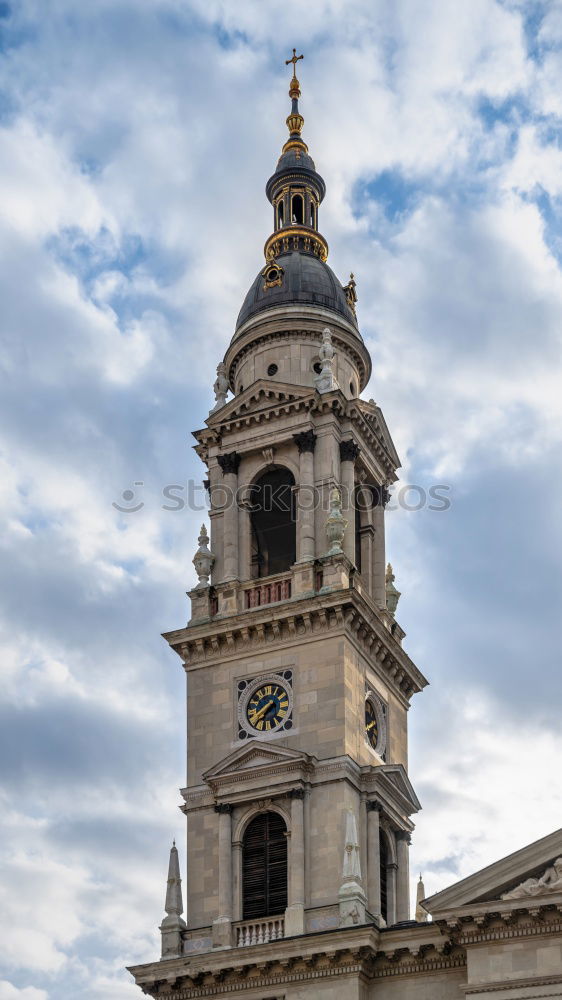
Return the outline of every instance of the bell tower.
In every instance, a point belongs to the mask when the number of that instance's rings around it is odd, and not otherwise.
[[[203,525],[194,562],[199,582],[189,594],[191,610],[187,625],[164,636],[183,664],[187,680],[187,779],[181,807],[187,818],[184,914],[177,851],[172,849],[162,933],[162,960],[130,970],[146,994],[171,997],[230,996],[301,998],[334,997],[344,974],[349,996],[366,998],[364,970],[345,956],[376,953],[379,935],[410,920],[408,856],[413,815],[421,808],[408,778],[407,717],[411,697],[428,683],[403,649],[404,633],[395,616],[399,593],[385,555],[385,506],[400,463],[379,405],[359,398],[371,376],[371,360],[358,328],[354,276],[343,286],[327,264],[328,244],[319,231],[319,211],[326,189],[303,139],[295,54],[293,50],[289,136],[265,192],[273,207],[273,231],[264,246],[265,261],[245,298],[215,383],[216,404],[195,436],[197,453],[207,469],[211,537]]]

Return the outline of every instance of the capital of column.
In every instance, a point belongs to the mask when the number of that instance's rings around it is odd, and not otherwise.
[[[214,812],[221,814],[228,814],[232,813],[233,809],[233,805],[226,803],[216,803],[214,807]]]
[[[386,485],[382,484],[380,485],[375,485],[370,487],[373,499],[373,506],[375,507],[380,506],[385,507],[389,502],[391,495]]]
[[[377,801],[366,801],[366,807],[368,812],[375,812],[382,813],[382,805]]]
[[[317,435],[311,430],[307,430],[293,435],[293,439],[298,448],[299,454],[307,453],[313,453],[315,449],[317,439]]]
[[[355,462],[360,453],[360,449],[354,440],[350,439],[345,441],[341,441],[339,446],[340,454],[340,462],[348,461]]]
[[[305,794],[304,789],[300,788],[295,788],[290,790],[288,794],[290,799],[304,799]]]
[[[405,831],[398,831],[396,834],[396,840],[404,842],[409,845],[411,844],[411,836],[409,832]]]
[[[240,456],[237,452],[232,452],[217,456],[217,461],[222,471],[223,475],[232,474],[237,474],[240,461]]]

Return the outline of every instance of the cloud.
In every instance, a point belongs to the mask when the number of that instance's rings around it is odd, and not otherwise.
[[[48,1000],[48,994],[45,990],[32,987],[26,987],[20,989],[3,979],[0,983],[0,1000]],[[1,12],[1,4],[0,6],[0,14]]]
[[[216,0],[99,3],[80,7],[29,0],[2,10],[0,216],[2,325],[0,329],[0,548],[0,654],[4,669],[0,708],[6,745],[2,783],[3,936],[7,961],[1,996],[39,1000],[58,995],[125,998],[137,993],[123,967],[156,956],[169,842],[184,829],[176,789],[184,782],[183,671],[159,634],[187,621],[185,592],[194,581],[191,559],[204,510],[163,510],[163,487],[203,478],[203,468],[190,447],[189,430],[201,425],[213,401],[211,387],[244,294],[259,269],[272,212],[262,192],[284,139],[288,98],[284,61],[294,44],[295,23],[306,45],[301,75],[306,139],[329,188],[320,221],[338,275],[357,274],[360,324],[375,361],[370,394],[382,405],[403,460],[403,482],[451,485],[449,512],[388,513],[388,550],[396,569],[408,650],[433,682],[410,712],[412,777],[424,804],[413,848],[430,892],[550,830],[559,808],[547,782],[533,782],[533,807],[521,819],[515,785],[538,753],[562,763],[558,727],[557,623],[559,603],[560,333],[560,23],[554,7],[532,20],[523,4],[477,0],[461,12],[433,0],[302,4],[289,0],[282,12],[253,0],[235,6]],[[112,507],[129,488],[143,509],[128,515]]]

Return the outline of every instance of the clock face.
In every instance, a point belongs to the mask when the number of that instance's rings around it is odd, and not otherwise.
[[[248,700],[246,710],[246,719],[251,728],[261,733],[272,731],[282,725],[289,710],[289,696],[287,691],[280,683],[266,682],[255,688]]]
[[[366,733],[369,744],[374,749],[376,749],[379,738],[379,731],[378,722],[374,707],[368,699],[365,704],[365,721]]]

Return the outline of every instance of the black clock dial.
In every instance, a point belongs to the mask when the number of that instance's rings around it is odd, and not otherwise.
[[[287,715],[289,707],[289,697],[285,688],[278,684],[272,683],[265,683],[254,691],[248,702],[246,710],[246,717],[250,726],[259,732],[267,732],[277,728],[282,725]]]
[[[379,736],[377,717],[373,706],[370,701],[367,700],[365,710],[365,720],[366,734],[370,745],[375,749],[377,745]]]

